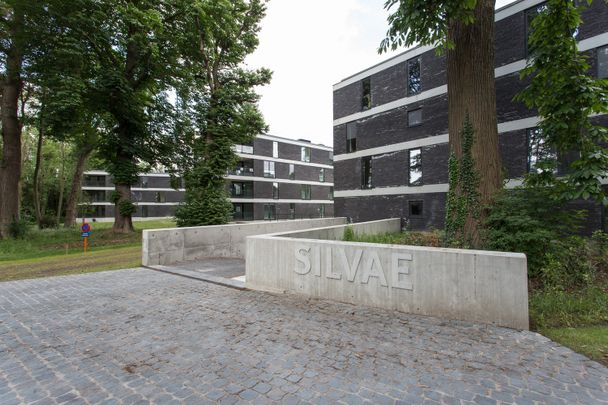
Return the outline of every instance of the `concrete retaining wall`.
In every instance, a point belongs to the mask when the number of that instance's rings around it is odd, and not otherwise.
[[[452,319],[486,323],[519,329],[528,329],[527,264],[524,254],[375,244],[344,242],[340,241],[344,226],[325,230],[317,229],[290,234],[254,236],[247,239],[246,284],[248,288],[277,292],[292,292],[314,297]],[[376,221],[371,226],[381,228],[396,226],[394,220]],[[334,240],[320,240],[312,238],[301,238],[304,234]],[[366,225],[356,224],[361,231]]]
[[[387,219],[375,221],[351,224],[350,225],[344,224],[334,226],[310,229],[296,232],[288,232],[272,235],[275,236],[285,236],[291,238],[316,239],[325,240],[343,240],[345,228],[350,227],[356,235],[369,234],[396,233],[401,232],[401,218],[394,219]]]
[[[143,230],[142,262],[143,266],[158,265],[167,265],[180,262],[196,260],[207,257],[230,257],[245,258],[246,246],[246,236],[258,235],[336,225],[346,223],[346,218],[326,218],[322,219],[314,219],[268,222],[257,222],[241,224],[152,230]]]

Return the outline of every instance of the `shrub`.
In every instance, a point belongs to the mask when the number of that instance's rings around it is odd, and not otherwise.
[[[17,239],[25,239],[29,232],[29,226],[28,221],[24,219],[15,220],[10,223],[9,228],[9,233],[12,238]]]
[[[518,189],[509,191],[504,191],[496,197],[484,224],[485,249],[515,252],[521,252],[527,254],[529,276],[533,278],[541,275],[541,269],[550,257],[545,257],[548,252],[557,253],[552,250],[559,246],[554,242],[574,233],[579,229],[584,213],[564,210],[561,203],[551,198],[546,191],[535,189]]]
[[[58,226],[57,218],[53,215],[43,215],[39,223],[39,228],[42,229],[46,229],[57,228]]]
[[[355,241],[356,239],[356,237],[353,229],[351,226],[347,226],[344,230],[343,241]]]
[[[202,188],[197,190],[191,190],[187,195],[186,202],[178,207],[176,211],[176,219],[178,227],[191,226],[219,225],[228,223],[232,218],[233,208],[227,194],[223,188],[221,190],[212,188]]]
[[[544,255],[544,263],[540,271],[540,276],[545,287],[555,289],[564,290],[582,287],[589,285],[593,279],[594,269],[591,259],[591,252],[586,240],[580,237],[574,236],[558,241],[554,242],[552,249]]]

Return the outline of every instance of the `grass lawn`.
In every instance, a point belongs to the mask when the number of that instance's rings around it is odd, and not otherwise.
[[[608,366],[608,282],[603,281],[592,286],[572,292],[556,291],[551,290],[543,291],[533,291],[530,295],[530,317],[532,329],[567,347],[592,359]]]
[[[568,347],[573,350],[608,366],[608,326],[597,326],[595,327],[559,328],[540,329],[540,333],[556,342]]]
[[[87,255],[83,256],[83,240],[80,235],[80,227],[38,230],[33,226],[26,238],[18,240],[6,240],[0,241],[0,281],[16,280],[20,279],[82,273],[133,267],[141,265],[141,242],[142,230],[175,227],[174,220],[134,221],[136,233],[125,235],[116,234],[112,233],[112,223],[91,223],[92,230]]]

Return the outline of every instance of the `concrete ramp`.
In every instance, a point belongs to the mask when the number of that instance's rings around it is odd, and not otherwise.
[[[245,289],[245,284],[244,280],[245,274],[245,260],[238,258],[206,258],[200,260],[177,263],[169,265],[151,265],[147,267],[153,270],[159,271],[201,281],[210,282],[216,284],[239,289]]]

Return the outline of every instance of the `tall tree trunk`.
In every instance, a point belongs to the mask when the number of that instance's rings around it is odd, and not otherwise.
[[[130,177],[128,176],[114,176],[115,191],[118,195],[115,204],[115,219],[113,227],[113,232],[118,233],[129,233],[134,231],[131,212],[126,212],[120,207],[123,205],[127,205],[132,204],[131,193],[131,183],[124,180]],[[125,151],[121,151],[118,155],[117,158],[120,162],[118,166],[126,168],[135,166],[134,158],[131,154]],[[128,125],[125,125],[118,128],[121,139],[128,140]]]
[[[64,224],[65,227],[71,227],[76,224],[77,206],[81,189],[85,169],[87,161],[94,149],[94,144],[86,144],[80,148],[77,154],[77,160],[72,179],[70,191],[66,205],[66,210]]]
[[[61,141],[61,167],[59,181],[59,194],[57,210],[57,224],[59,224],[61,220],[61,215],[63,206],[63,202],[65,183],[65,143]]]
[[[20,39],[23,29],[23,13],[15,9],[10,31],[11,45],[6,56],[6,71],[2,87],[2,102],[1,115],[3,146],[2,159],[0,163],[0,239],[9,237],[9,227],[11,222],[19,220],[20,216],[20,184],[22,167],[21,160],[22,126],[18,116],[18,103],[22,86],[21,74],[23,59],[22,43]]]
[[[40,186],[41,182],[40,178],[40,174],[42,163],[42,150],[44,134],[44,119],[43,115],[44,113],[42,110],[41,115],[41,120],[39,129],[38,133],[38,137],[36,153],[36,158],[34,171],[33,178],[33,199],[35,211],[36,219],[39,228],[42,228],[42,218],[43,214],[41,204],[41,193]]]
[[[475,22],[467,25],[459,21],[449,21],[448,38],[456,45],[454,49],[447,52],[448,99],[449,117],[449,145],[458,158],[462,158],[462,145],[461,134],[467,114],[474,129],[474,144],[472,148],[472,154],[475,160],[475,168],[480,177],[478,189],[480,203],[484,208],[490,202],[493,196],[502,186],[502,170],[497,129],[494,54],[494,0],[478,0],[475,12]],[[475,246],[480,245],[480,224],[485,214],[481,209],[481,218],[474,218],[470,213],[465,224],[464,237]]]
[[[130,214],[126,215],[121,212],[120,205],[123,201],[131,202],[131,184],[115,184],[115,190],[118,194],[120,196],[118,200],[115,205],[115,219],[113,227],[113,232],[118,233],[127,233],[134,232],[134,229],[132,221],[132,215]]]

